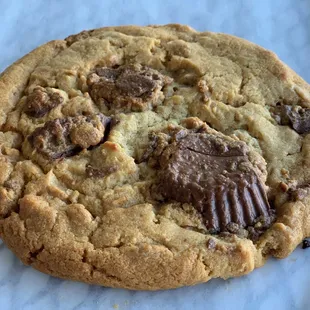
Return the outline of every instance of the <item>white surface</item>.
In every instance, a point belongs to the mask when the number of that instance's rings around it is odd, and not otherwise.
[[[23,55],[44,42],[54,39],[60,39],[82,30],[108,25],[133,24],[161,24],[175,22],[188,24],[199,30],[207,30],[230,33],[246,38],[274,51],[288,64],[310,83],[310,0],[268,0],[184,1],[179,0],[101,1],[14,1],[0,0],[0,44],[1,48],[0,71]],[[310,309],[309,289],[310,285],[310,250],[296,250],[289,258],[280,261],[272,260],[265,266],[242,278],[225,281],[221,280],[214,280],[208,283],[192,287],[160,292],[136,292],[92,286],[51,278],[28,267],[24,267],[0,241],[0,308],[4,310],[9,309],[116,309],[158,309],[239,309]]]

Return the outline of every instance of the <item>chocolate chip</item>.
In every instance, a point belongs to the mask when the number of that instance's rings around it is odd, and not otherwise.
[[[271,212],[264,187],[248,157],[248,148],[243,142],[228,140],[212,134],[204,133],[190,133],[178,142],[173,142],[160,156],[160,167],[158,191],[165,199],[192,204],[202,215],[208,230],[217,232],[230,230],[237,231],[237,227],[242,228],[256,224],[255,220],[261,216],[268,218]]]
[[[309,133],[310,131],[310,109],[308,108],[303,108],[299,106],[295,106],[285,105],[282,104],[275,107],[274,116],[277,122],[281,125],[288,125],[293,128],[296,132],[300,134]]]
[[[93,100],[98,104],[105,104],[110,109],[119,109],[125,111],[143,111],[158,103],[159,100],[163,100],[163,98],[160,99],[159,92],[165,85],[172,82],[172,79],[159,73],[158,71],[141,65],[127,65],[116,68],[109,68],[105,67],[96,69],[95,72],[90,74],[87,81],[89,88],[89,92]]]
[[[74,155],[80,151],[96,145],[102,142],[104,137],[105,129],[111,119],[101,114],[91,116],[83,116],[69,117],[61,119],[57,119],[46,122],[43,127],[36,128],[32,134],[27,138],[33,148],[38,152],[47,157],[48,159],[53,160]]]
[[[119,169],[115,166],[111,166],[102,168],[95,168],[90,165],[87,165],[86,168],[86,174],[88,177],[101,178],[105,177],[106,176],[111,174],[112,173],[116,172]]]
[[[40,88],[37,88],[27,97],[26,102],[24,109],[24,112],[29,116],[37,118],[42,117],[46,114],[51,110],[63,102],[63,98],[59,93],[55,92],[49,92],[44,89]]]
[[[305,249],[310,247],[310,241],[306,239],[304,239],[302,245],[302,249]]]

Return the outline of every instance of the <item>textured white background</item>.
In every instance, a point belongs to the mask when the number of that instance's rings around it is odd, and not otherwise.
[[[137,24],[141,25],[170,23],[175,22],[188,24],[197,29],[228,33],[243,37],[274,51],[289,65],[306,80],[310,83],[310,0],[211,0],[207,1],[157,0],[116,0],[52,1],[0,0],[0,44],[1,50],[0,71],[4,70],[8,65],[39,45],[53,39],[61,39],[71,34],[86,29],[110,25]],[[296,250],[289,258],[280,261],[272,260],[264,267],[242,278],[225,281],[221,280],[214,280],[208,283],[192,287],[160,292],[136,292],[92,286],[60,280],[44,275],[28,267],[24,267],[0,241],[0,309],[115,309],[158,309],[239,309],[310,309],[310,250]]]

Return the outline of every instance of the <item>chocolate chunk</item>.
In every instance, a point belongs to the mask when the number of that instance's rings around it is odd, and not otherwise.
[[[127,96],[134,97],[140,97],[144,96],[147,97],[151,97],[152,93],[156,86],[156,81],[147,76],[142,75],[138,74],[135,72],[131,73],[125,73],[121,75],[120,76],[116,81],[115,83],[116,89],[117,87],[119,91]]]
[[[26,102],[24,109],[24,112],[29,116],[37,118],[42,117],[46,114],[51,110],[63,102],[63,98],[59,93],[55,92],[49,92],[42,88],[37,88],[27,97]]]
[[[158,104],[159,101],[163,100],[163,96],[160,91],[167,84],[172,82],[172,79],[161,74],[157,71],[147,67],[139,65],[126,65],[115,69],[105,67],[96,69],[94,73],[90,74],[87,81],[89,88],[89,92],[93,100],[98,104],[104,103],[109,109],[119,109],[125,111],[142,111],[147,109],[154,105]]]
[[[95,168],[90,165],[87,165],[86,168],[86,174],[88,177],[101,178],[102,178],[108,175],[117,171],[119,169],[115,166],[111,166],[102,168]]]
[[[310,131],[310,109],[308,108],[303,108],[299,106],[281,105],[280,105],[275,108],[274,115],[277,122],[281,125],[288,125],[293,128],[296,132],[300,134],[309,133]]]
[[[302,249],[305,249],[310,247],[310,241],[306,239],[304,239],[302,245]]]
[[[232,229],[243,228],[255,224],[255,220],[261,216],[269,217],[271,212],[264,187],[247,155],[248,151],[247,147],[243,142],[231,141],[215,135],[206,133],[190,133],[178,142],[173,142],[162,154],[159,159],[161,168],[158,192],[166,199],[192,204],[203,216],[207,229],[214,232],[226,231]]]
[[[105,129],[110,121],[110,119],[102,114],[91,116],[83,116],[69,117],[61,119],[57,119],[46,122],[44,126],[36,129],[34,131],[28,138],[28,140],[34,149],[51,160],[53,160],[74,155],[80,151],[96,145],[102,142],[104,137]]]

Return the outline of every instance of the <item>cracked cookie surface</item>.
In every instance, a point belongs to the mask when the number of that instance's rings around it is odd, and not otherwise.
[[[264,264],[269,256],[281,258],[289,255],[304,237],[310,236],[310,134],[310,86],[285,65],[271,52],[241,39],[222,34],[199,32],[181,25],[142,27],[112,27],[86,31],[61,41],[53,41],[35,50],[7,69],[0,77],[0,236],[22,261],[45,273],[60,277],[108,286],[135,289],[165,289],[204,282],[217,277],[226,278],[243,275]]]

